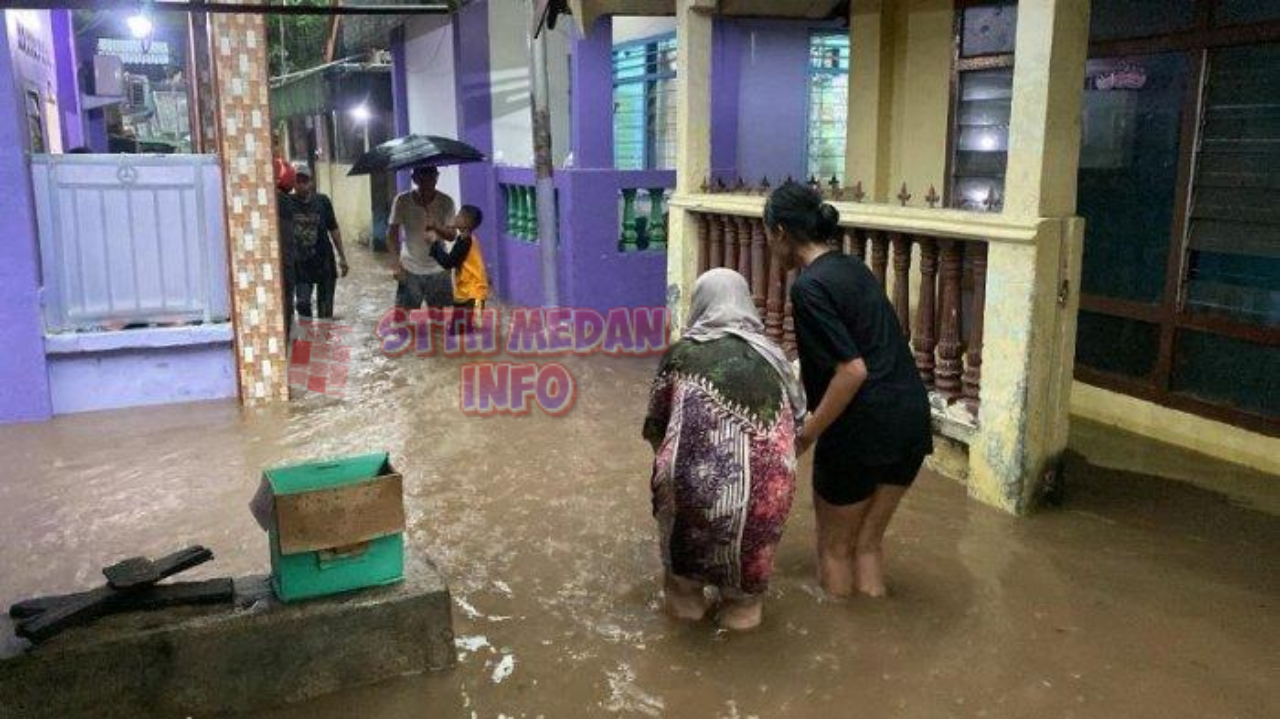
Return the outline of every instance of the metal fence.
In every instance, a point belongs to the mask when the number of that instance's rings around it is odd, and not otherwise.
[[[45,325],[48,332],[59,332],[121,328],[130,325],[225,321],[230,316],[220,171],[215,155],[142,156],[138,155],[36,155],[31,160],[39,226]]]

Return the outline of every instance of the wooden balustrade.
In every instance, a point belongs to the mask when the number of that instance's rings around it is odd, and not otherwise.
[[[985,294],[987,266],[987,246],[983,243],[973,243],[966,246],[967,253],[971,259],[973,287],[971,321],[968,328],[967,346],[965,358],[966,367],[962,379],[964,402],[971,415],[976,419],[978,415],[983,343]]]
[[[752,292],[752,298],[759,314],[763,319],[766,311],[766,273],[765,269],[766,257],[765,231],[763,221],[758,219],[750,219],[751,234],[750,273],[745,276],[749,278]]]
[[[913,349],[917,368],[927,386],[934,386],[935,352],[937,340],[936,330],[935,300],[937,292],[937,271],[938,253],[936,241],[930,238],[921,238],[920,243],[920,270],[921,278],[917,306],[916,333],[913,339]]]
[[[891,241],[893,249],[893,269],[894,273],[893,304],[905,337],[911,338],[909,286],[909,273],[911,261],[911,237],[896,233],[891,236]]]
[[[962,368],[960,330],[961,281],[961,251],[959,242],[951,239],[943,239],[939,241],[940,251],[940,273],[938,303],[938,311],[941,318],[935,370],[935,388],[949,403],[960,397]]]
[[[737,235],[739,242],[738,262],[735,269],[750,283],[752,263],[751,258],[752,249],[750,223],[749,219],[743,216],[735,216],[734,220],[737,228]]]
[[[946,403],[962,408],[976,421],[980,404],[987,247],[983,242],[931,237],[919,234],[846,227],[835,245],[837,251],[864,260],[877,280],[890,294],[890,301],[905,335],[910,341],[916,366],[927,387]],[[752,298],[763,319],[767,335],[794,357],[796,345],[790,290],[797,271],[787,271],[768,251],[761,219],[725,213],[698,213],[699,270],[727,266],[741,273],[748,281]],[[913,250],[918,248],[918,285],[913,298],[911,290]],[[966,293],[972,298],[968,308],[963,307]]]
[[[888,252],[889,240],[883,232],[872,232],[871,237],[871,259],[870,266],[873,274],[882,288],[886,288],[886,279],[888,260]]]

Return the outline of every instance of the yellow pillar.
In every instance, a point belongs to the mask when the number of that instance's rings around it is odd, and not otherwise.
[[[1083,76],[1088,39],[1088,3],[1083,0],[1041,0],[1019,4],[1005,215],[1037,223],[1037,233],[1033,243],[992,243],[989,248],[980,432],[970,449],[970,493],[979,499],[1012,512],[1024,512],[1033,506],[1045,482],[1052,476],[1066,444],[1083,230],[1083,220],[1073,217]]]
[[[681,81],[676,84],[677,129],[676,164],[677,178],[676,197],[686,196],[695,192],[709,174],[711,165],[710,138],[710,92],[712,33],[712,15],[715,0],[679,0],[676,10],[677,74]],[[698,230],[696,215],[674,202],[670,206],[667,260],[667,301],[673,328],[681,327],[688,310],[688,290],[692,288],[697,272]]]
[[[891,113],[894,88],[893,58],[894,36],[893,7],[886,8],[883,0],[858,0],[851,3],[849,28],[851,53],[848,103],[845,172],[846,184],[861,183],[868,200],[874,200],[885,195],[890,182],[889,173],[890,144],[892,117]]]
[[[265,25],[261,14],[216,14],[211,20],[211,41],[218,99],[219,153],[222,165],[233,318],[241,402],[247,405],[288,398],[286,352],[272,158]]]
[[[1037,0],[1019,4],[1015,56],[1012,105],[1004,214],[1018,217],[1066,217],[1075,213],[1077,172],[1080,142],[1084,68],[1088,45],[1089,3],[1085,0]]]

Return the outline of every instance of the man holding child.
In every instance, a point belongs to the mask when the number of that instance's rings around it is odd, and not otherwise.
[[[388,246],[392,258],[391,269],[397,282],[396,305],[411,310],[425,306],[446,308],[453,305],[453,293],[450,273],[431,255],[431,247],[437,241],[454,239],[456,233],[452,228],[455,212],[454,199],[436,189],[440,171],[434,167],[416,167],[411,173],[415,189],[398,194],[392,204],[388,230]]]

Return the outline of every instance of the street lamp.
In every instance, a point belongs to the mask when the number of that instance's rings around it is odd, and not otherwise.
[[[368,153],[370,149],[369,130],[369,123],[372,118],[372,113],[366,103],[361,103],[351,109],[350,113],[353,119],[362,126],[363,132],[363,136],[364,152]]]
[[[149,0],[141,3],[137,12],[126,19],[126,24],[133,38],[139,41],[143,53],[148,52],[154,31],[154,24],[151,17],[151,9]]]
[[[144,12],[140,12],[129,17],[126,22],[131,33],[134,38],[139,40],[143,40],[148,38],[152,35],[154,27],[150,17]]]

